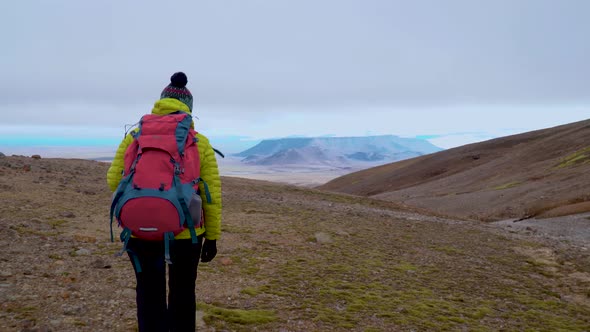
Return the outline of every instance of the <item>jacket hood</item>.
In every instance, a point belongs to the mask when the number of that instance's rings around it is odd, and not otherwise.
[[[164,98],[155,102],[154,106],[151,113],[158,115],[165,115],[180,111],[184,112],[192,116],[192,113],[188,106],[182,102],[176,99],[170,98]],[[191,124],[191,126],[194,130],[194,120]]]

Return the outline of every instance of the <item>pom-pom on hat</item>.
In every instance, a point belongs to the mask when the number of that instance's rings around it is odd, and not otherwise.
[[[182,102],[187,105],[192,113],[193,103],[193,98],[191,93],[186,87],[188,80],[186,75],[182,72],[177,72],[172,75],[170,79],[171,83],[165,87],[161,94],[160,98],[173,98],[178,100]]]

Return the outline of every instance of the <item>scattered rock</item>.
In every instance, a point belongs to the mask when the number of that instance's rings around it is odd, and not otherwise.
[[[225,266],[227,266],[233,264],[233,262],[231,258],[227,257],[222,257],[220,260],[221,264]]]
[[[351,235],[347,232],[342,230],[338,230],[337,229],[336,234],[342,236],[348,237]]]
[[[69,211],[66,211],[59,214],[63,217],[68,218],[75,218],[76,216],[73,212]]]
[[[35,324],[35,322],[31,320],[24,320],[22,321],[21,322],[21,327],[24,328],[20,331],[31,331]]]
[[[31,171],[31,165],[29,164],[25,164],[22,168],[23,171],[27,172]]]
[[[65,315],[72,316],[81,316],[85,311],[85,307],[82,305],[63,305],[62,307],[64,316]]]
[[[32,154],[31,158],[34,159],[38,160],[41,159],[41,156],[37,154],[33,155]]]
[[[87,249],[83,248],[81,248],[77,250],[76,249],[75,254],[78,256],[86,256],[91,254],[91,251]]]
[[[135,298],[137,294],[135,289],[128,288],[124,288],[120,293],[122,297],[127,298]]]
[[[91,243],[96,243],[97,241],[96,237],[89,236],[87,235],[76,234],[72,236],[76,242]]]
[[[315,233],[314,235],[316,242],[322,244],[331,243],[333,242],[331,237],[329,234],[322,232],[317,232],[319,233]]]
[[[91,267],[101,269],[108,269],[112,267],[112,266],[101,259],[96,259],[95,261],[91,263]]]
[[[8,270],[4,270],[6,271],[1,271],[0,274],[0,280],[5,280],[10,277],[13,276],[12,272]]]

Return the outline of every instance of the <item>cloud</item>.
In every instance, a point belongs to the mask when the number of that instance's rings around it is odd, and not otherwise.
[[[90,104],[136,104],[156,98],[174,71],[183,70],[189,75],[189,87],[195,95],[197,105],[242,107],[244,112],[256,112],[261,108],[386,105],[393,107],[480,104],[508,104],[589,103],[590,49],[586,34],[590,29],[590,2],[579,0],[564,1],[538,0],[473,2],[466,0],[401,2],[385,0],[351,1],[261,1],[220,1],[208,2],[178,1],[173,8],[158,1],[118,1],[78,2],[56,0],[50,2],[12,1],[1,4],[0,36],[8,47],[3,49],[0,66],[3,77],[0,87],[0,103],[27,102],[57,104],[71,101]]]
[[[194,98],[197,129],[228,146],[243,146],[241,136],[253,140],[293,135],[308,136],[350,136],[390,134],[403,136],[440,135],[429,139],[444,147],[483,139],[471,133],[492,136],[502,135],[500,128],[515,128],[516,133],[586,119],[590,105],[590,45],[588,41],[590,1],[523,0],[519,1],[424,0],[408,1],[372,0],[272,0],[177,1],[174,6],[157,1],[5,1],[0,3],[0,37],[6,46],[0,54],[0,94],[1,134],[20,136],[33,132],[57,136],[68,131],[99,138],[122,137],[125,124],[132,124],[149,111],[174,71],[186,71]]]

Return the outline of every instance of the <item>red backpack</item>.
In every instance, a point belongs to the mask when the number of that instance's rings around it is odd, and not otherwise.
[[[191,127],[192,120],[190,115],[182,112],[166,115],[157,115],[151,114],[143,116],[139,124],[139,130],[132,133],[134,140],[125,152],[123,177],[114,194],[111,206],[111,240],[113,240],[112,222],[114,216],[122,228],[121,239],[124,243],[123,249],[120,254],[127,251],[127,244],[131,236],[150,241],[164,241],[166,261],[170,264],[169,243],[179,233],[188,228],[190,232],[193,243],[199,242],[195,230],[204,223],[199,187],[200,177],[200,161],[196,133]],[[210,203],[210,196],[206,183],[203,182],[207,199]]]

